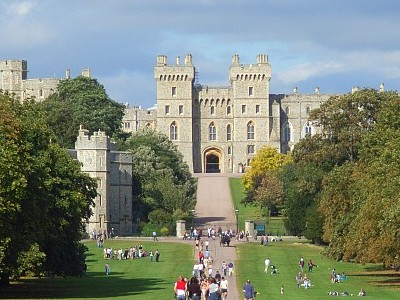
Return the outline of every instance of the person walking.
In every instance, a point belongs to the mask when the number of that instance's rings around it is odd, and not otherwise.
[[[110,266],[107,262],[105,265],[105,274],[108,275],[110,274]]]
[[[174,289],[175,295],[177,300],[186,300],[187,283],[185,282],[184,278],[180,275],[179,274],[177,281],[175,282]]]
[[[154,230],[152,234],[153,236],[153,241],[158,241],[157,234],[156,230],[155,232]]]
[[[159,262],[160,253],[158,249],[157,249],[155,253],[156,258],[156,262]]]
[[[188,296],[190,300],[200,300],[201,294],[202,293],[200,285],[198,280],[196,277],[192,277],[190,280],[190,282],[187,289],[188,293]]]
[[[255,292],[253,285],[252,285],[250,280],[247,280],[244,286],[243,285],[244,300],[253,300],[253,299]]]
[[[228,281],[224,278],[226,277],[222,277],[219,285],[220,286],[221,294],[221,300],[225,300],[227,299],[228,291]]]

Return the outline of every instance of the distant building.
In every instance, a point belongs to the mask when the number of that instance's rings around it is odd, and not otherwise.
[[[34,96],[36,101],[41,102],[55,92],[61,79],[55,78],[40,78],[28,79],[27,60],[0,60],[0,90],[9,92],[11,94],[15,94],[15,97],[21,101],[23,101]],[[90,77],[90,69],[82,69],[82,76]],[[70,79],[70,72],[67,68],[65,78]]]
[[[265,146],[273,147],[283,153],[288,153],[299,140],[307,135],[312,135],[320,131],[320,127],[315,127],[309,120],[310,110],[317,108],[332,95],[321,95],[317,86],[314,94],[299,94],[296,87],[291,95],[279,94],[270,94],[269,85],[271,77],[271,68],[266,54],[259,54],[254,64],[241,64],[237,53],[233,57],[229,72],[230,87],[214,87],[197,84],[196,79],[196,69],[192,62],[192,56],[187,54],[182,65],[179,56],[173,65],[168,65],[166,56],[159,54],[154,70],[157,92],[157,104],[155,108],[145,110],[138,107],[127,107],[123,121],[123,131],[134,132],[148,126],[166,134],[183,155],[192,172],[199,173],[213,172],[232,173],[241,173],[249,165],[259,149]]]

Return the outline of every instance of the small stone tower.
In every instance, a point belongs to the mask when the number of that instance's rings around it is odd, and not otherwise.
[[[132,158],[129,153],[117,151],[115,145],[111,142],[109,137],[102,131],[94,132],[91,137],[88,131],[81,126],[75,145],[76,155],[77,159],[82,163],[82,171],[88,174],[93,178],[97,178],[98,186],[98,195],[95,200],[95,205],[93,208],[93,214],[89,221],[86,232],[91,233],[93,230],[110,233],[112,231],[118,235],[129,235],[133,233],[132,202]]]

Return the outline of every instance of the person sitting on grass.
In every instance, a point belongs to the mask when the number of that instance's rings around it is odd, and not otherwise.
[[[271,268],[271,274],[277,274],[278,271],[276,267],[274,266],[276,265],[272,265]]]
[[[304,288],[306,289],[310,287],[311,287],[311,282],[309,278],[308,279],[307,274],[304,274],[303,280]]]
[[[359,296],[366,296],[366,293],[364,289],[363,291],[362,287],[358,295]]]

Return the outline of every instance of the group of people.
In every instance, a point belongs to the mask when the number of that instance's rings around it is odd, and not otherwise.
[[[337,273],[335,269],[332,269],[331,276],[331,282],[334,283],[338,283],[342,282],[342,281],[347,279],[347,277],[345,273],[344,272],[340,273]]]
[[[104,244],[104,240],[110,238],[110,239],[115,237],[114,228],[111,228],[110,232],[107,232],[107,230],[102,231],[100,230],[93,230],[91,234],[91,239],[98,242],[97,243],[97,244],[99,248],[102,248]]]
[[[189,279],[180,275],[174,285],[174,292],[177,300],[188,300],[186,299],[195,300],[226,300],[228,295],[228,287],[229,285],[227,279],[223,276],[217,276],[218,272],[215,277],[209,276],[202,276],[198,277],[194,276]]]
[[[104,259],[110,259],[125,260],[139,258],[150,256],[151,261],[152,261],[154,254],[156,257],[156,261],[158,261],[157,256],[159,259],[159,253],[158,248],[155,253],[153,251],[147,252],[143,247],[143,245],[136,245],[138,246],[133,246],[124,250],[121,248],[117,250],[115,249],[114,251],[111,247],[104,248],[103,253]]]

